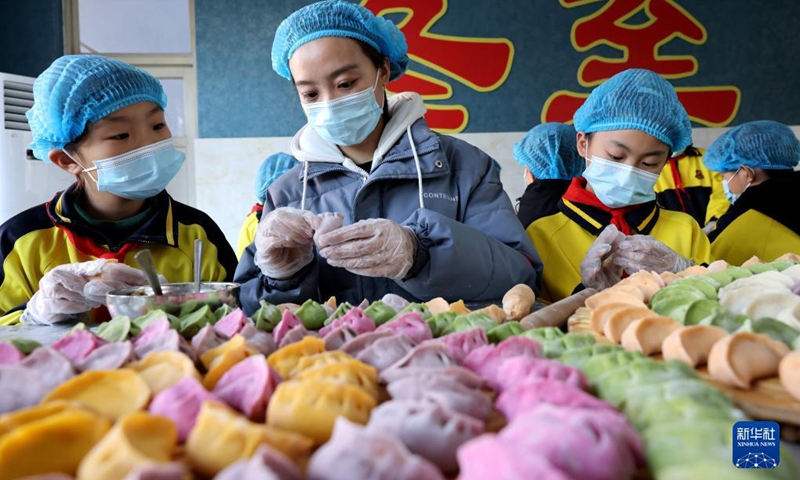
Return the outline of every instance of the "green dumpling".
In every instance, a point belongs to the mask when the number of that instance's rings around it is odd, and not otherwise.
[[[731,267],[723,271],[728,274],[735,280],[752,276],[753,272],[746,268],[742,267]]]
[[[721,405],[713,403],[707,403],[696,398],[684,396],[666,400],[658,398],[652,398],[650,402],[645,403],[636,411],[630,411],[626,410],[626,414],[637,429],[649,428],[660,423],[678,421],[688,421],[706,419],[712,419],[729,420],[732,424],[737,421],[747,420],[745,414],[728,403]]]
[[[789,260],[775,260],[777,261],[770,262],[769,265],[773,266],[778,271],[782,271],[787,269],[790,267],[795,265],[795,263]]]
[[[595,338],[590,334],[582,334],[570,333],[551,340],[540,341],[543,348],[543,356],[550,359],[559,358],[567,352],[593,346],[595,343]]]
[[[216,319],[211,309],[208,305],[206,305],[194,312],[181,318],[179,332],[186,338],[191,338],[201,330],[205,325],[214,323]]]
[[[177,316],[183,318],[196,311],[203,307],[205,305],[199,301],[189,301],[181,304],[179,312]]]
[[[778,268],[774,265],[770,263],[763,263],[761,264],[755,264],[745,268],[749,270],[755,275],[763,273],[770,271],[778,271]]]
[[[718,298],[717,291],[721,286],[715,281],[702,276],[696,276],[677,280],[667,288],[676,288],[679,286],[688,286],[698,290],[709,300],[717,300]]]
[[[716,314],[722,310],[722,308],[718,302],[713,300],[700,300],[691,304],[684,317],[684,324],[688,326],[693,325],[706,325],[712,321]]]
[[[457,314],[453,312],[442,312],[426,320],[426,321],[430,328],[434,337],[438,337],[443,335],[450,325],[456,318]]]
[[[719,271],[721,272],[716,272],[705,275],[705,277],[699,277],[702,278],[709,278],[717,282],[720,286],[720,288],[726,286],[731,283],[735,279],[726,271]]]
[[[747,316],[734,314],[723,309],[716,313],[712,319],[705,324],[720,327],[730,333],[732,333],[742,328],[746,321],[749,320]]]
[[[774,339],[782,342],[791,347],[794,341],[800,336],[800,332],[789,326],[777,320],[769,318],[761,318],[752,321],[752,331],[756,333],[764,334]]]
[[[309,299],[302,304],[294,313],[302,322],[305,328],[309,330],[316,330],[323,327],[325,321],[328,317],[328,313],[321,304],[311,299]]]
[[[672,361],[662,362],[645,357],[630,363],[627,367],[615,370],[603,376],[593,384],[598,395],[602,398],[618,408],[623,404],[628,394],[628,390],[634,385],[641,385],[649,383],[658,383],[670,380],[686,378],[696,378],[696,373],[692,368],[682,362]]]
[[[372,303],[364,312],[368,316],[374,320],[377,327],[387,322],[398,313],[391,307],[386,305],[383,301],[379,300]]]
[[[431,313],[426,304],[418,303],[411,303],[400,312],[397,314],[398,316],[404,313],[411,312],[416,312],[422,314],[424,320],[428,320],[427,319],[432,317]]]
[[[732,472],[736,470],[731,464],[732,440],[732,421],[725,419],[696,419],[681,421],[663,422],[646,429],[642,432],[650,468],[657,479],[664,468],[680,465],[702,462],[724,462]]]
[[[542,343],[562,338],[565,334],[562,330],[556,327],[538,327],[523,332],[520,335],[536,340]]]
[[[264,331],[271,332],[280,321],[282,317],[280,310],[274,305],[263,300],[260,300],[260,309],[256,311],[252,318],[253,321],[257,329]]]
[[[33,340],[22,338],[15,338],[8,340],[8,344],[9,343],[19,350],[22,354],[27,355],[34,351],[37,348],[43,346],[38,342]]]
[[[339,318],[343,316],[354,307],[348,302],[343,302],[337,306],[336,310],[329,316],[324,320],[324,325],[328,325],[334,321],[334,320]]]
[[[131,321],[129,317],[125,316],[118,316],[107,322],[101,324],[96,331],[97,336],[109,342],[121,342],[128,339],[131,329]]]
[[[513,336],[519,335],[525,331],[523,327],[516,321],[509,321],[487,330],[487,337],[490,343],[499,343],[504,340]]]
[[[180,321],[178,317],[169,314],[162,310],[153,310],[142,316],[135,319],[131,322],[130,335],[135,336],[139,334],[147,325],[160,318],[166,318],[169,322],[171,328],[178,330],[180,329]]]
[[[594,383],[607,374],[620,368],[626,368],[633,362],[644,357],[640,352],[616,351],[593,356],[584,363],[582,370],[586,376],[590,383]]]
[[[218,308],[214,311],[214,315],[217,322],[231,313],[236,309],[227,304],[224,304]]]
[[[582,348],[566,349],[563,354],[558,357],[558,361],[567,365],[580,369],[584,366],[587,360],[593,356],[616,351],[620,351],[622,349],[619,345],[605,344],[593,344],[595,345],[587,346]]]

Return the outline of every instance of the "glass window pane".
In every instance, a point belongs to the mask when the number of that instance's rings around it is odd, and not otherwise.
[[[192,52],[190,34],[189,0],[79,0],[79,18],[81,53],[130,54],[188,54]]]
[[[173,137],[181,137],[185,136],[185,117],[184,94],[184,80],[179,78],[162,78],[160,79],[168,98],[166,113],[166,117],[167,123],[172,133]]]

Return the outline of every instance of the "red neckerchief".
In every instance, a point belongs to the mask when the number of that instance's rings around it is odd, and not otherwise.
[[[611,224],[615,225],[619,231],[626,235],[630,235],[632,232],[630,226],[625,218],[627,214],[635,211],[641,207],[636,205],[619,208],[612,208],[607,206],[600,201],[594,193],[590,192],[586,189],[587,180],[581,176],[573,179],[563,198],[573,203],[581,204],[593,207],[603,211],[611,215]]]
[[[681,206],[682,212],[687,213],[686,207],[684,201],[684,195],[688,198],[688,194],[682,182],[681,176],[677,162],[685,157],[685,155],[682,156],[668,159],[668,161],[673,179],[676,186],[676,194],[678,198],[679,202]]]
[[[257,213],[259,214],[263,212],[263,204],[255,204],[252,208],[250,213]]]

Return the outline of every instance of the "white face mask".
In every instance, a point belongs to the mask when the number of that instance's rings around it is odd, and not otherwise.
[[[383,107],[376,102],[374,93],[380,77],[379,70],[375,85],[365,90],[329,101],[306,104],[302,105],[309,124],[323,139],[340,146],[347,146],[356,145],[364,141],[374,130],[378,123],[383,112]]]
[[[587,167],[583,175],[591,186],[595,194],[602,203],[611,208],[616,208],[645,203],[656,199],[654,187],[660,175],[618,162],[614,162],[594,155],[591,159],[587,159]]]

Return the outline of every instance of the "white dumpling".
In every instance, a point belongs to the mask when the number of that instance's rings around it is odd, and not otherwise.
[[[363,350],[357,355],[357,359],[374,367],[379,371],[386,369],[405,356],[415,345],[413,341],[404,335],[401,334],[379,339]]]
[[[367,431],[364,427],[351,422],[343,417],[339,417],[336,421],[331,439],[315,452],[308,465],[307,478],[313,480],[445,480],[440,471],[432,464],[423,458],[413,454],[395,437]]]
[[[435,403],[424,401],[394,400],[384,403],[372,411],[366,430],[373,432],[392,435],[400,439],[411,452],[425,457],[445,472],[452,472],[458,468],[456,453],[461,445],[484,432],[484,423],[476,418],[461,414],[444,408]]]

